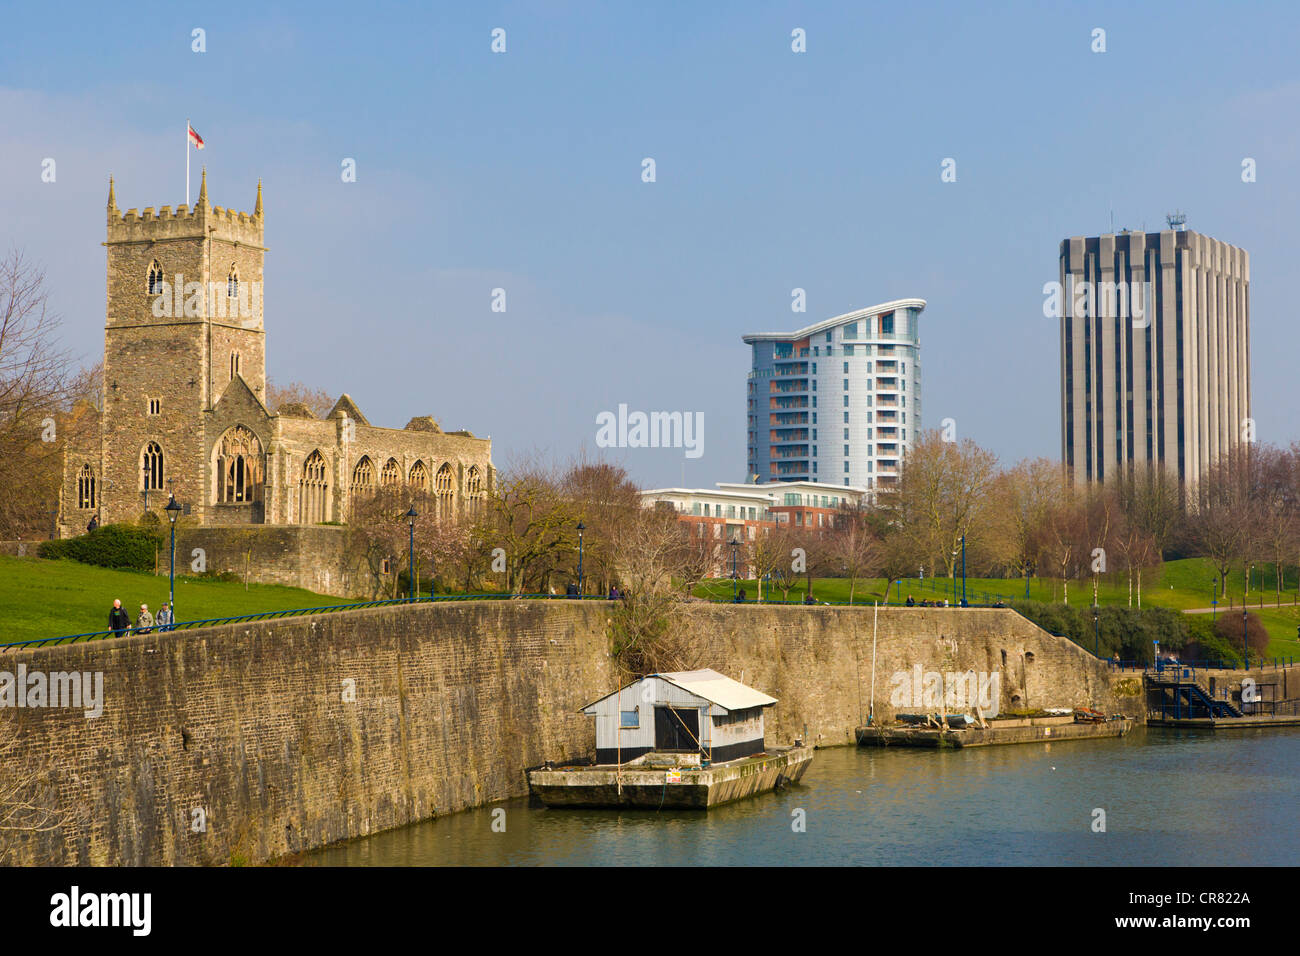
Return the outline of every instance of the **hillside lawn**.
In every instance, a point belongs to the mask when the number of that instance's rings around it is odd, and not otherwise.
[[[0,608],[4,609],[0,630],[0,644],[26,640],[108,630],[108,614],[115,598],[120,598],[133,622],[143,602],[155,613],[168,598],[168,576],[107,569],[67,560],[48,560],[0,555]],[[270,611],[344,604],[347,600],[290,587],[229,582],[178,576],[176,580],[176,600],[181,620],[209,619]]]
[[[0,556],[0,604],[5,613],[0,628],[0,644],[105,630],[113,598],[120,598],[133,621],[143,601],[154,613],[167,598],[167,576],[106,569],[68,561]],[[200,620],[280,610],[332,606],[349,603],[347,599],[289,587],[178,577],[175,592],[181,620]],[[1173,561],[1143,576],[1141,606],[1184,610],[1210,607],[1214,574],[1207,560],[1198,558]],[[1271,637],[1268,656],[1300,658],[1300,608],[1293,603],[1296,597],[1294,568],[1286,570],[1282,604],[1277,607],[1271,567],[1263,570],[1263,608],[1259,608],[1261,569],[1255,571],[1250,594],[1250,611],[1259,615]],[[955,599],[952,579],[911,578],[894,584],[888,595],[890,605],[902,605],[909,594],[918,600],[960,600],[961,579],[957,578]],[[972,605],[1021,599],[1025,596],[1024,580],[967,578],[967,599]],[[1098,598],[1102,605],[1129,606],[1128,584],[1121,574],[1099,575]],[[818,602],[848,603],[850,581],[844,578],[814,578],[813,593]],[[877,578],[856,581],[853,602],[865,605],[884,599],[887,581]],[[1032,601],[1061,601],[1063,589],[1059,579],[1031,578],[1029,592]],[[713,579],[694,589],[697,596],[729,601],[732,591],[731,579]],[[1078,607],[1092,604],[1092,581],[1069,581],[1069,603]],[[1234,608],[1225,612],[1240,616],[1242,581],[1229,582]],[[802,603],[805,591],[802,578],[790,591],[790,602]],[[755,580],[740,580],[750,602],[758,596]],[[764,583],[764,599],[779,600],[783,592]]]
[[[1185,610],[1212,607],[1215,573],[1207,559],[1193,558],[1167,562],[1162,567],[1145,570],[1142,577],[1141,606]],[[1268,657],[1300,657],[1297,629],[1300,625],[1300,607],[1296,607],[1296,568],[1284,568],[1282,603],[1276,607],[1275,577],[1270,565],[1253,571],[1249,610],[1258,615],[1271,636]],[[909,595],[920,600],[960,602],[962,581],[959,573],[954,586],[952,578],[908,578],[895,583],[888,591],[888,604],[903,605]],[[966,598],[972,605],[1025,599],[1025,579],[966,578]],[[1123,574],[1098,575],[1098,604],[1130,607],[1128,580]],[[850,584],[847,578],[813,578],[813,594],[817,601],[848,603]],[[1028,599],[1043,602],[1062,602],[1065,590],[1060,579],[1031,577]],[[855,605],[884,601],[887,582],[884,578],[857,579],[853,597]],[[1091,606],[1093,582],[1089,579],[1068,581],[1068,603],[1077,606]],[[696,596],[731,600],[732,582],[727,578],[709,580],[694,590]],[[1220,597],[1219,612],[1240,615],[1243,583],[1239,572],[1228,577],[1232,608]],[[803,578],[788,593],[791,603],[802,603],[806,590]],[[757,597],[757,583],[752,579],[737,582],[751,602]],[[763,591],[764,600],[782,600],[783,592],[765,581]],[[1132,606],[1136,607],[1138,598],[1135,582]]]

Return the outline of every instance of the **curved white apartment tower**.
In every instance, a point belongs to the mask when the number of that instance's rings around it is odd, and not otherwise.
[[[897,300],[840,315],[791,332],[756,333],[742,336],[753,352],[747,386],[748,471],[758,481],[809,481],[874,490],[896,482],[907,449],[921,429],[919,317],[926,304],[922,298]]]

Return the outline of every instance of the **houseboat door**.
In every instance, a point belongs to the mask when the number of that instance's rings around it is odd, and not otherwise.
[[[692,708],[679,708],[675,709],[665,706],[655,706],[655,749],[663,751],[680,751],[697,752],[699,748],[699,710]]]

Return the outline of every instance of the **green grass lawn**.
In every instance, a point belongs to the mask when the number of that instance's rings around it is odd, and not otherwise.
[[[167,578],[147,573],[110,570],[72,562],[0,556],[0,606],[6,610],[0,629],[0,643],[105,630],[113,598],[120,598],[133,620],[142,601],[155,612],[167,598]],[[232,583],[178,576],[176,599],[182,621],[349,603],[345,599],[283,586]],[[1210,606],[1211,594],[1204,584],[1213,581],[1214,573],[1204,558],[1169,562],[1157,573],[1144,574],[1141,605],[1184,609]],[[1249,608],[1260,617],[1272,637],[1268,656],[1300,658],[1300,609],[1290,603],[1296,592],[1283,593],[1283,604],[1277,608],[1270,573],[1263,589],[1264,607],[1259,609],[1258,569]],[[889,590],[889,604],[903,604],[909,594],[917,600],[954,600],[952,580],[910,579],[895,584]],[[967,578],[967,599],[973,603],[1024,598],[1024,580]],[[1099,577],[1098,596],[1101,604],[1128,606],[1128,584],[1119,574]],[[817,601],[848,602],[850,581],[838,578],[816,578],[812,588]],[[886,579],[858,579],[854,589],[854,603],[868,604],[885,598]],[[1030,580],[1030,599],[1042,601],[1061,601],[1062,582],[1037,578]],[[694,591],[698,596],[730,601],[733,586],[729,578],[704,582]],[[1092,603],[1092,581],[1069,582],[1069,603],[1082,606]],[[791,602],[802,602],[806,591],[802,580],[789,593]],[[751,602],[758,594],[755,580],[739,581]],[[1241,583],[1238,579],[1232,614],[1240,615]],[[783,592],[764,584],[765,599],[780,599]],[[959,601],[961,582],[958,577],[956,595]]]
[[[1140,606],[1182,610],[1211,607],[1215,573],[1208,559],[1195,558],[1168,562],[1160,568],[1143,571]],[[1269,657],[1293,657],[1300,660],[1300,642],[1297,638],[1300,609],[1292,604],[1295,597],[1295,568],[1285,570],[1283,600],[1278,608],[1272,567],[1255,568],[1249,595],[1251,612],[1259,615],[1271,637]],[[889,605],[902,605],[910,594],[916,600],[960,602],[962,582],[959,574],[954,586],[952,578],[907,578],[889,588]],[[1027,593],[1024,579],[966,578],[966,598],[972,605],[1024,599]],[[1103,605],[1130,606],[1130,593],[1126,575],[1115,573],[1097,576],[1098,602]],[[819,601],[843,603],[849,600],[849,580],[837,578],[814,578],[813,595]],[[1030,578],[1028,599],[1045,602],[1062,602],[1067,592],[1059,579]],[[859,579],[854,589],[854,602],[866,604],[885,599],[886,579]],[[696,596],[730,600],[733,589],[730,578],[707,581],[695,590]],[[1091,605],[1093,597],[1092,579],[1068,582],[1068,603],[1079,606]],[[1229,576],[1229,595],[1233,613],[1240,617],[1243,583],[1239,574]],[[802,580],[789,591],[791,602],[802,602],[807,589]],[[753,579],[739,582],[750,602],[757,597],[757,583]],[[764,600],[780,600],[784,593],[764,583]],[[1136,581],[1131,606],[1138,606]],[[1220,597],[1219,609],[1228,609],[1228,602]]]
[[[105,569],[66,560],[53,561],[0,555],[0,607],[5,608],[0,630],[0,643],[105,630],[113,599],[120,598],[134,622],[140,603],[147,603],[153,613],[168,599],[168,578],[147,573]],[[290,587],[223,582],[190,577],[176,578],[176,601],[181,621],[347,603],[344,599]]]

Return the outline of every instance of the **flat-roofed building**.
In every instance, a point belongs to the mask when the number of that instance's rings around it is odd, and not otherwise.
[[[1126,232],[1089,238],[1075,236],[1060,243],[1062,457],[1076,484],[1110,479],[1135,466],[1157,466],[1186,483],[1190,494],[1203,473],[1251,433],[1249,255],[1245,250],[1181,227],[1154,233]]]

